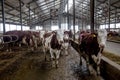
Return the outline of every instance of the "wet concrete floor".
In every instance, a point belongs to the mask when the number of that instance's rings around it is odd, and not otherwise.
[[[63,55],[64,51],[60,57],[59,61],[59,65],[58,68],[53,68],[51,67],[51,63],[49,54],[47,54],[47,60],[45,63],[43,53],[40,51],[38,51],[32,52],[24,56],[23,57],[19,67],[17,67],[17,69],[11,74],[7,74],[2,76],[0,80],[101,80],[101,78],[97,76],[93,75],[88,75],[88,74],[85,62],[84,63],[80,68],[79,63],[79,55],[71,46],[68,51],[69,51],[69,55],[67,56]]]

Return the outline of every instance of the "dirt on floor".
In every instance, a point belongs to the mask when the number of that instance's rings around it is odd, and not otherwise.
[[[17,63],[11,64],[14,66],[10,66],[10,71],[8,68],[5,72],[4,70],[3,72],[0,76],[0,80],[100,80],[99,76],[93,75],[89,75],[87,69],[86,65],[84,62],[82,66],[79,66],[79,54],[71,47],[69,47],[69,51],[68,49],[69,54],[67,57],[66,54],[65,56],[64,51],[63,51],[60,57],[59,62],[58,68],[53,68],[51,65],[50,55],[51,54],[47,53],[47,61],[44,60],[44,55],[42,49],[40,48],[34,51],[23,51],[18,53],[17,51],[17,54],[17,55],[19,54],[23,54],[24,55],[19,55],[19,59],[16,59],[17,61]],[[1,55],[3,56],[0,56],[0,60],[4,60],[3,59],[8,61],[8,63],[10,63],[10,59],[12,60],[16,58],[13,57],[18,57],[11,54],[16,54],[16,53],[10,53],[12,56],[7,56],[6,58],[2,53]],[[1,65],[0,64],[0,68],[2,66],[2,67],[6,65]]]

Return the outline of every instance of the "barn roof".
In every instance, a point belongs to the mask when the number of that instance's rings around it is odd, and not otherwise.
[[[62,15],[61,14],[73,16],[72,0],[5,0],[4,1],[5,17],[6,23],[19,24],[20,24],[20,1],[21,1],[21,5],[22,23],[24,25],[31,25],[40,24],[47,20],[52,19],[52,17],[54,17],[58,18],[58,15]],[[108,6],[109,0],[95,0],[95,13],[94,15],[96,23],[103,24],[105,23],[105,19],[108,24],[108,12],[109,8]],[[75,0],[75,16],[80,19],[83,19],[89,22],[90,21],[89,16],[90,18],[90,0]],[[120,22],[120,0],[110,0],[110,21],[111,23]],[[2,8],[0,3],[0,22],[2,22]],[[66,12],[66,8],[65,8],[67,3],[69,3],[69,9],[68,7],[69,13]],[[70,2],[67,2],[68,1]]]

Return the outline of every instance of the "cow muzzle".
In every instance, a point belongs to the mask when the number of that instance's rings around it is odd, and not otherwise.
[[[62,42],[64,41],[60,41],[60,44],[64,43]]]
[[[100,48],[104,48],[106,46],[104,44],[100,44],[99,46]]]

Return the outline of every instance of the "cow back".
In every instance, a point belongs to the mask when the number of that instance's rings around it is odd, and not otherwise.
[[[52,36],[50,44],[52,49],[60,49],[61,48],[61,44],[60,46],[59,42],[57,38],[57,35],[56,34],[52,34],[54,35]]]
[[[89,55],[93,54],[97,55],[100,49],[99,46],[97,39],[97,34],[93,33],[92,33],[88,35],[85,35],[83,36],[81,41],[80,48],[81,52],[85,51],[85,53]]]
[[[46,33],[42,36],[45,38],[46,38],[52,35],[52,32],[48,32],[50,33]]]

